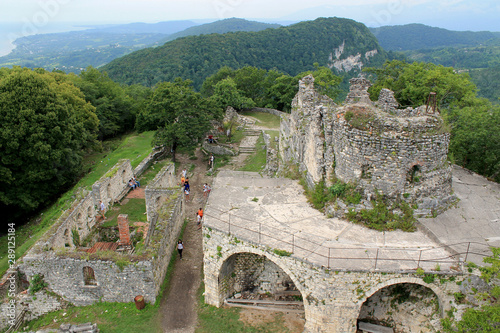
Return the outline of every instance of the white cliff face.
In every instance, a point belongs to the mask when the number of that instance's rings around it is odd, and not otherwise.
[[[365,53],[364,57],[360,52],[355,55],[350,55],[341,60],[341,56],[344,54],[345,44],[345,39],[342,44],[337,48],[334,49],[332,53],[330,53],[327,65],[330,68],[334,68],[340,72],[348,72],[355,68],[361,70],[365,64],[362,61],[363,58],[367,60],[377,54],[378,54],[378,49],[371,50]]]

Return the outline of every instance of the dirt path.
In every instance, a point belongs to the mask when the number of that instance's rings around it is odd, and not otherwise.
[[[202,236],[201,231],[196,224],[196,213],[199,208],[204,206],[205,202],[203,195],[203,184],[207,183],[211,184],[211,178],[206,176],[207,168],[203,153],[198,149],[195,155],[199,158],[195,160],[189,160],[187,156],[178,156],[178,160],[181,164],[178,171],[179,175],[184,166],[188,171],[191,164],[195,165],[194,171],[188,173],[191,189],[190,200],[186,202],[185,213],[188,223],[183,236],[184,249],[183,254],[183,260],[180,261],[176,252],[177,260],[174,272],[171,278],[170,289],[164,294],[160,304],[160,314],[162,327],[164,332],[183,333],[194,332],[197,320],[197,294],[201,281],[201,272],[203,261]]]

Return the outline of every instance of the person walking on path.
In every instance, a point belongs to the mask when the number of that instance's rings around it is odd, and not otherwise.
[[[182,259],[182,253],[184,248],[183,243],[181,239],[179,239],[177,244],[177,248],[180,258],[181,261]]]
[[[99,203],[99,207],[100,213],[102,217],[103,221],[104,220],[106,219],[105,214],[105,206],[104,204],[100,199]]]
[[[187,176],[187,171],[185,167],[182,171],[182,177],[186,178]]]
[[[189,187],[185,187],[184,192],[185,196],[185,200],[188,201],[189,201],[189,196],[190,192]]]
[[[201,223],[203,216],[203,209],[201,208],[200,207],[197,213],[197,224],[199,230],[201,227]]]
[[[213,168],[214,166],[214,156],[212,153],[211,156],[209,158],[209,168]]]
[[[206,198],[208,198],[209,193],[210,195],[211,188],[206,182],[203,186],[203,196]]]

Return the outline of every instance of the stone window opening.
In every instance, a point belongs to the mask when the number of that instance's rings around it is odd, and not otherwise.
[[[122,177],[122,182],[126,184],[128,184],[127,173],[126,175],[126,170],[125,168],[122,172],[121,179]]]
[[[372,177],[372,173],[373,167],[367,164],[365,164],[361,166],[361,179],[371,179]]]
[[[410,184],[418,184],[421,180],[422,175],[421,168],[419,165],[414,165],[409,171],[407,174],[407,182]]]
[[[83,270],[84,286],[96,286],[97,284],[97,280],[96,282],[94,271],[91,267],[87,266],[85,266],[84,265]]]

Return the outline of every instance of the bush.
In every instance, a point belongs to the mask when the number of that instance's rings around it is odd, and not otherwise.
[[[39,291],[45,289],[43,288],[47,287],[47,283],[44,280],[42,275],[40,274],[34,274],[32,278],[30,284],[29,291],[31,295],[32,295]]]

